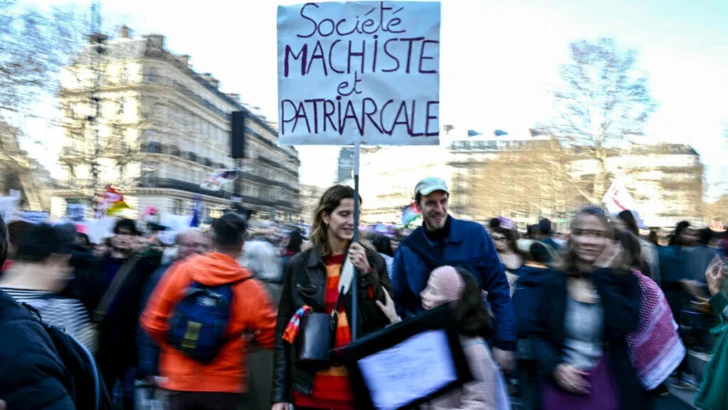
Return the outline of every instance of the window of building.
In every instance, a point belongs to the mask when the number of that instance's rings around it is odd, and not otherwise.
[[[128,70],[126,64],[122,64],[121,68],[120,77],[120,81],[123,85],[124,84],[128,82]]]
[[[121,116],[124,115],[125,111],[126,100],[125,97],[121,97],[119,101],[118,109],[116,114]]]
[[[184,203],[182,199],[174,199],[173,202],[173,213],[176,215],[183,215],[184,213]]]

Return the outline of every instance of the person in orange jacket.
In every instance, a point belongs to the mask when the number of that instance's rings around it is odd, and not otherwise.
[[[244,401],[247,382],[246,353],[249,338],[244,335],[254,334],[254,340],[261,348],[272,349],[275,337],[276,313],[269,296],[261,283],[254,279],[244,280],[253,277],[251,273],[239,265],[236,260],[242,252],[246,226],[245,222],[238,214],[228,213],[217,220],[213,227],[213,252],[191,257],[175,266],[164,276],[152,295],[141,318],[141,326],[161,347],[160,361],[161,387],[169,391],[169,406],[170,410],[185,409],[237,409]],[[167,333],[170,329],[169,322],[175,306],[182,298],[193,281],[206,286],[215,286],[233,283],[231,309],[227,330],[228,341],[218,351],[212,362],[204,364],[191,358],[167,343]]]

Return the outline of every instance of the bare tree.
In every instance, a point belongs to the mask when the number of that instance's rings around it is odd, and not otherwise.
[[[42,12],[32,7],[18,4],[15,0],[0,0],[0,110],[19,111],[25,109],[43,92],[52,92],[58,84],[55,75],[63,64],[69,62],[75,48],[82,42],[85,23],[84,13],[73,6],[55,7],[48,12]]]
[[[646,76],[636,68],[636,50],[620,50],[612,39],[602,38],[595,42],[579,41],[570,44],[571,62],[563,65],[560,71],[561,85],[552,92],[554,107],[558,114],[551,122],[539,127],[539,131],[557,137],[566,147],[578,150],[596,162],[597,169],[590,192],[583,192],[584,197],[592,202],[598,202],[606,189],[606,160],[609,148],[617,146],[630,136],[643,135],[643,126],[657,107],[649,91]]]

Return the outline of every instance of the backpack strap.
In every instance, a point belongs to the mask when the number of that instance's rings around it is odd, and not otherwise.
[[[252,275],[247,277],[225,284],[219,286],[229,286],[231,291],[231,298],[234,298],[234,292],[233,287],[254,278]],[[243,331],[238,335],[234,335],[224,338],[222,345],[224,345],[233,340],[244,335],[247,331],[247,329],[243,329]],[[232,309],[232,303],[229,307]]]
[[[122,286],[133,269],[141,258],[135,254],[126,261],[115,275],[112,281],[95,310],[91,321],[96,324],[100,324],[104,319],[113,300],[114,300]]]

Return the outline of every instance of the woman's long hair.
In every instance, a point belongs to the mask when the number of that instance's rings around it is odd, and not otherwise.
[[[579,222],[585,217],[591,216],[596,217],[607,230],[606,236],[610,240],[614,240],[615,233],[608,219],[606,214],[601,208],[594,206],[589,206],[582,209],[574,218],[571,225],[571,234],[567,246],[567,250],[564,255],[559,268],[566,274],[570,276],[582,276],[590,274],[592,270],[592,266],[586,266],[580,260],[576,252],[573,241],[573,237],[578,229]],[[627,269],[626,267],[620,269]]]
[[[464,288],[461,297],[454,305],[454,318],[459,333],[465,336],[472,337],[481,337],[488,340],[492,335],[493,331],[493,327],[488,310],[483,302],[481,290],[474,278],[469,272],[463,269],[457,268],[457,272],[462,278],[464,282]]]
[[[310,238],[312,245],[320,247],[322,257],[330,256],[332,251],[329,246],[327,227],[323,220],[323,214],[331,215],[336,208],[340,206],[341,202],[346,199],[353,199],[355,194],[354,189],[348,186],[340,185],[335,185],[324,192],[314,213],[314,218],[310,233]],[[358,230],[358,227],[353,228]],[[361,204],[361,197],[359,199]]]
[[[286,254],[293,255],[298,253],[301,251],[301,247],[303,243],[303,239],[301,233],[297,230],[293,230],[289,236],[289,240],[286,246]]]
[[[624,264],[630,268],[635,269],[647,276],[652,276],[648,266],[642,257],[641,246],[638,238],[631,232],[627,230],[618,230],[616,233],[616,239],[622,246],[624,253]]]

